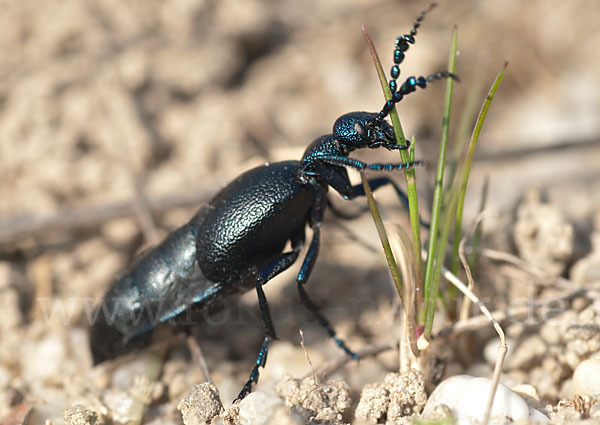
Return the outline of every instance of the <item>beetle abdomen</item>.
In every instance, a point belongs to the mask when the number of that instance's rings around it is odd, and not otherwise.
[[[195,262],[197,230],[206,212],[205,207],[186,224],[168,236],[163,242],[141,254],[133,265],[131,269],[118,278],[95,310],[90,333],[93,360],[95,364],[132,350],[149,345],[152,341],[152,333],[157,325],[176,318],[194,305],[199,308],[204,308],[221,295],[223,289],[219,283],[209,281],[202,273]]]

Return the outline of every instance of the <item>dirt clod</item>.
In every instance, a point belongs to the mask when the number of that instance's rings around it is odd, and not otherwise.
[[[65,411],[64,417],[66,425],[98,425],[98,415],[93,410],[87,409],[81,405],[76,405],[71,408]]]
[[[527,193],[524,201],[517,210],[517,221],[515,225],[513,234],[515,243],[521,257],[528,262],[542,269],[547,275],[554,276],[560,275],[564,270],[573,253],[573,226],[565,220],[560,211],[556,206],[550,204],[542,203],[540,193],[536,190],[532,190]]]
[[[181,413],[184,424],[187,425],[209,423],[222,412],[223,408],[217,388],[213,384],[207,383],[201,383],[193,386],[186,397],[179,402],[177,408]]]
[[[344,412],[348,410],[350,406],[350,401],[349,388],[347,383],[338,379],[332,379],[324,383],[319,384],[311,377],[300,379],[296,379],[287,374],[282,381],[276,387],[277,393],[284,398],[286,406],[299,414],[308,422],[312,421],[335,425],[340,425],[345,423],[342,417]]]
[[[421,412],[425,404],[427,397],[424,386],[425,382],[424,376],[420,371],[412,370],[405,374],[390,373],[386,376],[383,383],[367,385],[362,391],[360,400],[356,410],[356,418],[363,419],[375,423],[386,418],[389,421],[397,421],[404,417],[408,417]]]
[[[600,280],[600,213],[595,217],[594,224],[594,230],[590,237],[591,247],[591,251],[584,257],[580,259],[571,267],[570,274],[571,279],[575,282],[581,284],[588,282],[596,282]]]

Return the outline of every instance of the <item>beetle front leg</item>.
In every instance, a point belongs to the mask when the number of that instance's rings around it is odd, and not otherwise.
[[[367,179],[368,183],[372,191],[374,192],[381,187],[388,185],[392,186],[401,202],[407,211],[409,210],[409,201],[407,196],[398,185],[395,181],[387,177],[376,177],[378,178]],[[345,197],[348,199],[354,199],[357,197],[366,197],[363,183],[352,186],[348,185],[345,189],[346,193]],[[339,210],[331,202],[329,205],[331,211],[339,218],[347,220],[351,220],[359,217],[363,212],[368,211],[368,207],[366,207],[357,214],[348,214]],[[424,220],[419,215],[419,222],[424,228],[429,229],[430,224]]]
[[[409,201],[407,196],[400,188],[395,181],[387,177],[377,177],[379,178],[368,179],[368,183],[374,193],[377,189],[386,185],[391,185],[394,189],[396,193],[406,210],[407,212],[409,209]],[[352,187],[352,198],[357,197],[361,197],[366,196],[363,184],[358,184],[353,186]],[[421,225],[429,230],[430,224],[422,219],[419,214],[419,221]],[[343,216],[340,218],[344,218]]]

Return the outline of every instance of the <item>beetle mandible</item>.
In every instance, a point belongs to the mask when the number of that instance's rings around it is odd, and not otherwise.
[[[320,228],[328,203],[327,194],[330,186],[347,200],[364,195],[363,185],[351,185],[347,169],[385,171],[409,169],[422,163],[365,163],[349,156],[352,151],[366,148],[407,149],[409,145],[397,146],[393,127],[384,120],[393,107],[406,95],[434,80],[455,76],[447,72],[439,72],[426,77],[410,77],[398,88],[399,66],[426,12],[417,18],[410,33],[397,38],[390,84],[393,96],[378,113],[352,112],[340,116],[334,124],[332,133],[318,138],[309,145],[300,161],[283,161],[260,166],[243,173],[225,187],[186,224],[172,233],[161,243],[142,254],[127,272],[120,276],[108,291],[96,311],[96,319],[89,332],[94,364],[151,344],[153,330],[160,324],[181,325],[181,318],[189,311],[205,311],[222,299],[254,289],[257,293],[265,337],[248,380],[238,395],[239,400],[251,391],[252,384],[258,382],[259,368],[265,366],[270,341],[276,337],[263,287],[270,280],[296,262],[304,245],[306,227],[310,227],[312,236],[296,280],[301,302],[316,318],[341,349],[354,358],[359,358],[339,338],[304,288],[317,259],[320,242]],[[400,189],[387,176],[369,180],[373,190],[390,183],[400,195]],[[289,241],[291,250],[283,251]]]

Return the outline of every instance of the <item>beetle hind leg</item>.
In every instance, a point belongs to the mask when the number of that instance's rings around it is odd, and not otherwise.
[[[279,257],[272,261],[259,272],[256,277],[256,288],[261,314],[261,318],[265,333],[265,337],[255,363],[253,367],[248,380],[238,395],[236,400],[240,400],[250,393],[253,384],[258,383],[259,373],[259,368],[265,366],[267,358],[270,341],[277,338],[271,317],[267,300],[262,286],[279,274],[291,266],[297,259],[301,245],[303,234],[292,242],[293,251],[281,254]]]

